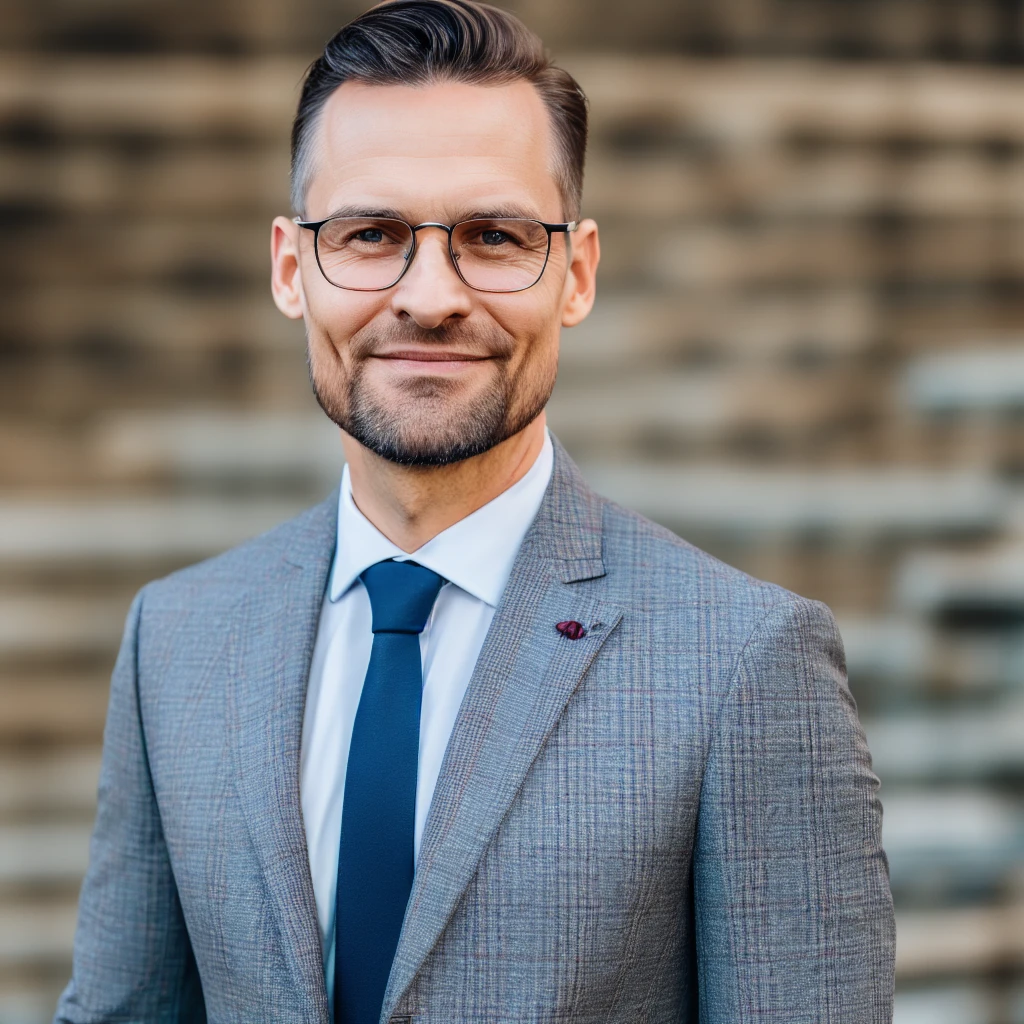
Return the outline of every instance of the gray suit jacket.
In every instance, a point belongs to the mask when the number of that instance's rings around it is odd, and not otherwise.
[[[892,1019],[894,927],[876,779],[845,676],[842,646],[828,609],[723,565],[660,527],[593,494],[558,444],[553,479],[514,566],[457,718],[436,789],[381,1019],[436,1024],[593,1022],[727,1024],[882,1024]],[[299,798],[300,741],[308,670],[335,540],[336,495],[296,519],[232,551],[144,587],[132,606],[112,682],[95,830],[80,905],[73,975],[57,1010],[57,1021],[328,1022],[320,942]],[[554,628],[563,619],[584,623],[587,635],[573,642]]]

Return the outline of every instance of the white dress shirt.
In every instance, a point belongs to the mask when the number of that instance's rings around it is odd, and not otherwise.
[[[413,560],[445,578],[420,640],[423,675],[413,857],[418,857],[422,833],[450,734],[486,635],[522,541],[537,512],[553,470],[553,447],[548,435],[532,467],[516,484],[409,555],[383,536],[354,505],[348,468],[344,468],[339,498],[337,547],[328,588],[323,602],[311,665],[303,726],[300,782],[301,802],[323,950],[327,989],[333,1006],[334,919],[337,865],[347,762],[354,720],[372,647],[371,610],[368,594],[358,576],[368,567],[384,559]]]

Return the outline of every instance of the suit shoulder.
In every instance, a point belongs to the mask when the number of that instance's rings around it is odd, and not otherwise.
[[[604,498],[604,557],[608,571],[628,579],[648,593],[660,591],[691,603],[710,604],[729,609],[752,625],[770,611],[808,606],[824,607],[778,585],[755,577],[726,563],[637,512]]]
[[[280,572],[284,563],[303,560],[312,553],[321,556],[328,545],[333,546],[336,526],[337,493],[294,517],[226,551],[175,571],[146,585],[144,589],[148,606],[166,599],[175,603],[180,599],[213,598],[220,590],[235,595],[241,587],[257,584],[262,580],[269,580]]]

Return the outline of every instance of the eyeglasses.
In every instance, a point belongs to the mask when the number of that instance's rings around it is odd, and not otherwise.
[[[466,220],[451,226],[435,222],[426,222],[413,226],[400,219],[338,216],[319,221],[294,220],[299,226],[313,231],[317,263],[325,279],[338,288],[360,291],[385,290],[395,285],[410,266],[416,251],[416,234],[423,228],[437,228],[447,232],[449,254],[458,276],[469,287],[482,292],[517,292],[532,287],[540,280],[549,259],[552,233],[568,233],[577,230],[579,222],[547,223],[531,219],[495,218]]]

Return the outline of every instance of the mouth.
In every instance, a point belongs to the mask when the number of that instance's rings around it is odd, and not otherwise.
[[[457,372],[491,360],[491,356],[434,348],[430,349],[408,349],[391,351],[373,354],[370,358],[379,360],[397,371],[428,372],[432,374]]]

